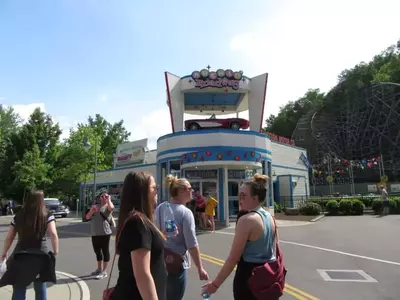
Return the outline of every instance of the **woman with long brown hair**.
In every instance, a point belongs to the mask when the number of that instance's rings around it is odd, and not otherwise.
[[[154,208],[157,202],[157,196],[158,188],[155,182],[154,177],[150,174],[141,172],[137,173],[131,172],[125,178],[122,191],[119,213],[116,250],[119,254],[118,266],[119,272],[117,283],[111,296],[111,300],[129,299],[166,300],[166,283],[167,275],[164,260],[164,236],[153,223]]]
[[[58,238],[54,216],[47,210],[44,201],[44,195],[43,191],[37,190],[29,193],[26,199],[23,207],[14,217],[11,222],[6,239],[5,238],[3,253],[0,260],[6,259],[10,248],[17,234],[18,234],[18,241],[13,252],[8,262],[8,269],[0,281],[0,286],[12,284],[13,288],[12,300],[25,300],[27,285],[34,282],[35,299],[40,300],[46,300],[46,281],[55,281],[55,263],[54,258],[58,253]],[[46,233],[48,233],[51,241],[53,252],[49,252],[47,244]],[[20,258],[13,260],[14,256]],[[24,268],[20,269],[23,262]]]

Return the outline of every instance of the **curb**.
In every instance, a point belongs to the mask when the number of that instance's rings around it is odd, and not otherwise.
[[[59,274],[69,278],[73,281],[78,285],[81,292],[81,300],[90,300],[90,291],[88,286],[85,281],[84,281],[80,278],[74,275],[68,273],[57,271],[56,270],[56,274]]]
[[[69,295],[68,299],[73,300],[90,300],[90,291],[88,286],[85,281],[78,277],[72,274],[67,273],[58,271],[56,271],[57,280],[63,280],[67,279],[71,282],[66,283],[50,284],[52,285],[47,284],[47,288],[56,287],[50,291],[53,291],[48,293],[53,294],[52,299],[54,298],[54,294],[58,295],[61,291],[60,297],[56,297],[59,299],[66,299],[61,296],[63,294],[62,290],[66,289],[69,290]],[[11,296],[13,292],[11,286],[5,286],[0,289],[0,293],[3,297],[4,293]],[[33,292],[33,288],[28,291],[27,299],[33,299],[34,297]],[[73,290],[77,291],[74,293],[70,292]],[[77,298],[77,294],[79,294],[79,299]]]
[[[319,216],[309,221],[312,222],[316,222],[325,217],[325,214],[323,214]]]

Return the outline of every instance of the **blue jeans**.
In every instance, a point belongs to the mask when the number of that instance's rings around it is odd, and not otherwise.
[[[187,270],[182,268],[182,270],[180,273],[167,276],[167,300],[181,300],[183,299],[186,287],[187,275]]]
[[[40,282],[36,281],[32,284],[34,285],[35,296],[35,300],[47,300],[47,296],[46,291],[47,287],[45,282]],[[26,287],[22,288],[18,288],[14,287],[13,289],[12,300],[25,300],[26,298],[26,292],[27,288]]]

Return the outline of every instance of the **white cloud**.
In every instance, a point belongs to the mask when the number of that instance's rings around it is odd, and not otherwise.
[[[41,111],[46,112],[46,108],[44,103],[43,103],[37,102],[39,103],[21,104],[6,105],[4,106],[9,106],[13,108],[16,113],[20,116],[23,122],[27,122],[30,116],[36,108],[40,108]],[[69,117],[65,116],[52,116],[53,122],[55,123],[59,123],[60,128],[62,129],[62,133],[60,137],[61,140],[65,139],[63,138],[68,138],[69,134],[69,129],[77,125],[77,121],[72,121]]]
[[[43,111],[46,112],[45,105],[44,103],[33,103],[29,104],[16,104],[10,105],[14,110],[21,118],[23,122],[26,122],[29,118],[30,116],[36,108],[40,108],[42,112]]]
[[[166,134],[171,133],[171,124],[169,111],[166,105],[165,109],[161,109],[153,111],[139,119],[139,122],[126,122],[129,120],[124,120],[127,130],[131,132],[130,140],[132,141],[141,139],[148,138],[148,144],[149,149],[156,149],[157,145],[156,142],[159,137]]]
[[[399,37],[397,16],[400,9],[400,2],[396,0],[383,0],[378,3],[358,0],[348,1],[341,0],[329,1],[308,0],[302,1],[292,0],[276,3],[276,12],[272,13],[273,17],[266,20],[260,20],[259,25],[233,37],[230,42],[231,56],[236,65],[241,67],[247,75],[251,76],[266,72],[270,73],[266,101],[267,107],[265,116],[279,111],[279,107],[291,100],[295,100],[304,94],[308,88],[320,88],[325,92],[335,85],[340,72],[362,61],[367,61],[390,45],[395,43]]]

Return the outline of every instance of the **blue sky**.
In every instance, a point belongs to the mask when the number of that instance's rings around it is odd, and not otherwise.
[[[253,76],[269,71],[271,77],[267,99],[266,115],[277,112],[280,106],[301,96],[309,88],[319,87],[325,91],[335,84],[337,75],[341,70],[373,55],[398,39],[395,22],[391,27],[387,10],[382,8],[386,21],[375,20],[379,14],[374,6],[355,0],[353,6],[346,4],[347,11],[343,11],[344,0],[330,1],[323,5],[315,0],[304,0],[300,6],[295,0],[200,1],[64,0],[1,0],[0,7],[0,103],[14,105],[23,116],[35,106],[42,107],[59,121],[62,127],[66,129],[98,112],[113,122],[123,118],[129,130],[133,131],[133,139],[147,136],[154,138],[169,131],[163,71],[168,71],[182,76],[210,64],[213,69],[224,68],[243,70],[246,75]],[[354,41],[354,32],[359,32],[355,20],[369,15],[375,18],[374,26],[363,25],[363,30],[376,32],[380,35],[370,42]],[[393,0],[381,0],[393,5],[400,6]],[[361,17],[353,14],[364,10]],[[382,33],[382,25],[390,32]],[[340,13],[341,24],[336,23]],[[344,51],[343,46],[353,49]],[[288,82],[293,87],[288,89]]]

